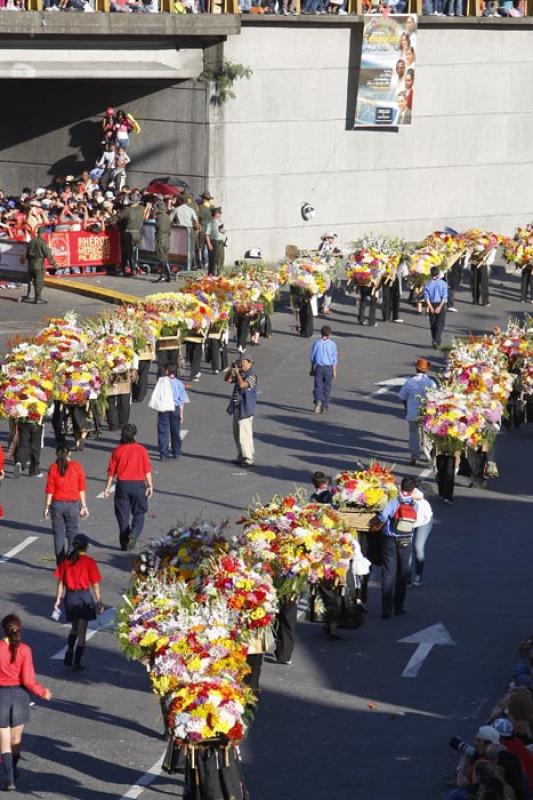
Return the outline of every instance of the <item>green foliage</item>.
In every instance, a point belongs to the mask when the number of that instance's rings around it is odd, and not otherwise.
[[[233,91],[233,86],[236,81],[244,78],[249,79],[253,73],[250,67],[240,64],[225,60],[221,66],[214,68],[208,68],[203,71],[199,79],[214,84],[214,93],[211,97],[211,104],[220,106],[231,98],[235,99],[235,94]]]

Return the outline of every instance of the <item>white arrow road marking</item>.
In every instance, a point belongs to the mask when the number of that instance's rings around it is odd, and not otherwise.
[[[115,492],[115,484],[112,484],[109,491],[111,495],[112,494]],[[100,499],[104,498],[104,491],[103,491],[97,495],[97,499]]]
[[[8,562],[12,558],[28,546],[38,539],[37,535],[28,537],[1,557],[0,558],[0,564]]]
[[[91,621],[90,620],[86,637],[86,641],[90,640],[97,632],[104,629],[112,631],[116,623],[116,613],[114,608],[110,608],[105,610],[103,614],[99,615],[97,619]],[[66,650],[66,645],[57,653],[50,658],[53,660],[63,660]],[[68,625],[64,625],[61,627],[71,627]]]
[[[434,646],[439,645],[455,645],[456,643],[442,623],[437,623],[422,630],[412,635],[399,640],[400,643],[413,643],[418,645],[418,646],[402,673],[402,677],[408,678],[412,678],[416,677],[424,661],[427,657]]]
[[[187,435],[189,431],[186,429],[180,431],[180,437],[181,441],[183,441]]]
[[[394,387],[402,386],[405,382],[407,378],[405,377],[398,378],[394,378],[384,381],[379,382],[375,385],[382,387],[371,394],[371,397],[376,397],[384,394],[392,390],[393,386]]]
[[[138,779],[137,783],[130,788],[119,800],[136,800],[148,785],[149,785],[160,775],[164,758],[163,754],[147,772]]]
[[[428,477],[432,474],[433,470],[431,467],[429,467],[424,469],[420,472],[418,477],[421,479],[424,479]]]

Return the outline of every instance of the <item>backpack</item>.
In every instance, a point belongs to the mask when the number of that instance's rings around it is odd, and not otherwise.
[[[396,535],[403,536],[409,536],[413,534],[417,519],[417,511],[412,500],[409,502],[400,500],[399,505],[391,521],[391,529]]]

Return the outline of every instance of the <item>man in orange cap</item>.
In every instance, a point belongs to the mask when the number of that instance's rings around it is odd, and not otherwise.
[[[436,384],[428,375],[430,368],[430,364],[428,360],[424,358],[420,358],[415,362],[416,374],[410,378],[406,380],[401,389],[399,395],[404,404],[409,428],[409,447],[411,456],[410,465],[415,466],[421,454],[419,418],[420,414],[420,407],[429,389],[436,388]]]

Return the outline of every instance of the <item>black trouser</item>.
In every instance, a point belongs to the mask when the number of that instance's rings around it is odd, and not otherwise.
[[[23,468],[29,465],[29,475],[35,475],[39,473],[40,461],[40,456],[42,445],[43,426],[39,424],[30,422],[19,422],[18,427],[18,441],[15,453],[15,462],[21,464]]]
[[[318,592],[324,605],[325,611],[325,622],[327,626],[340,623],[342,619],[343,604],[340,586],[333,586],[327,582],[322,582],[318,584]]]
[[[447,279],[448,289],[448,307],[455,307],[455,293],[461,285],[463,273],[463,266],[459,261],[454,264],[449,271]]]
[[[383,535],[382,548],[382,614],[392,614],[393,608],[396,613],[403,612],[408,580],[412,546],[412,536],[398,537]]]
[[[250,333],[250,316],[247,314],[238,314],[236,321],[236,332],[237,346],[246,349],[246,347]]]
[[[122,258],[122,262],[124,270],[129,269],[133,272],[135,272],[137,268],[137,257],[138,245],[140,241],[140,233],[132,233],[128,231],[123,231],[121,238]]]
[[[440,454],[436,456],[437,478],[437,483],[440,497],[444,499],[452,500],[453,496],[455,475],[455,455]]]
[[[201,372],[201,365],[203,345],[201,343],[187,342],[186,345],[186,350],[187,360],[191,366],[191,379]]]
[[[533,284],[532,278],[533,264],[528,264],[522,269],[521,278],[521,301],[527,301],[528,292],[531,288]],[[533,293],[531,290],[529,295],[532,295],[533,300]]]
[[[371,561],[372,565],[381,565],[382,552],[381,541],[382,537],[377,533],[371,533],[367,531],[359,531],[357,536],[361,551],[364,557]],[[367,599],[370,574],[361,577],[361,587],[359,591],[359,596],[363,603],[366,603]]]
[[[280,601],[279,610],[276,619],[274,628],[275,648],[275,656],[277,661],[284,662],[290,661],[294,649],[297,619],[297,599],[284,599]]]
[[[224,266],[224,241],[214,241],[212,244],[212,249],[208,251],[208,275],[218,275]]]
[[[470,471],[471,483],[478,488],[484,485],[486,467],[489,455],[480,448],[475,449],[477,450],[469,449],[467,451],[467,460]]]
[[[144,518],[148,508],[146,493],[145,481],[131,481],[117,480],[115,488],[114,503],[115,514],[119,527],[119,539],[121,547],[126,547],[131,537],[135,542],[142,533],[144,523]]]
[[[131,401],[130,393],[127,393],[108,397],[108,404],[106,412],[106,416],[108,424],[110,430],[118,430],[128,423],[130,415]]]
[[[433,344],[440,345],[442,340],[442,334],[444,330],[446,318],[446,308],[445,305],[439,313],[429,313],[429,322]]]
[[[260,677],[263,660],[263,654],[259,653],[260,654],[249,654],[246,659],[248,665],[251,669],[251,671],[244,679],[245,684],[249,686],[256,695],[259,695],[260,687]]]
[[[471,283],[473,304],[480,304],[485,305],[489,303],[489,267],[485,264],[478,267],[474,265],[471,266]]]
[[[377,297],[371,293],[371,289],[369,293],[363,293],[364,286],[361,291],[361,296],[359,304],[358,319],[359,324],[364,324],[365,308],[368,308],[368,322],[369,326],[373,326],[375,324],[377,305]]]
[[[54,403],[52,419],[52,425],[56,441],[56,446],[60,446],[66,443],[66,422],[67,414],[65,406],[55,399]]]
[[[211,363],[211,367],[214,372],[219,372],[227,367],[227,355],[226,344],[220,339],[209,339],[207,359]]]
[[[299,321],[300,335],[308,338],[312,337],[314,329],[314,321],[311,303],[309,300],[301,300],[299,307]]]
[[[387,283],[382,285],[382,316],[384,321],[395,320],[399,318],[399,308],[400,298],[399,283],[398,279],[395,279],[392,284]]]
[[[151,360],[147,359],[144,359],[139,361],[137,372],[137,380],[132,385],[132,401],[135,403],[143,402],[146,396],[148,389],[150,368],[151,366]]]

